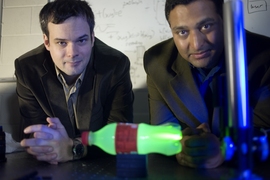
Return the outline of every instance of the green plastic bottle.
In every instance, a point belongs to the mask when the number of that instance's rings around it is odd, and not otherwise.
[[[176,154],[180,152],[182,148],[180,141],[182,138],[182,134],[180,125],[171,123],[160,125],[151,125],[142,123],[138,124],[128,123],[112,123],[95,132],[88,131],[82,132],[82,143],[90,146],[95,145],[102,149],[106,152],[113,155],[120,154],[141,154],[158,153],[166,155],[172,155]]]

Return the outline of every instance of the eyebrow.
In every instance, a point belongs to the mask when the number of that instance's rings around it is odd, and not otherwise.
[[[199,27],[206,24],[210,22],[214,22],[217,21],[213,18],[206,18],[201,21],[197,23],[196,22],[196,27]],[[188,26],[177,26],[172,28],[173,31],[182,30],[188,29]]]
[[[85,34],[81,36],[76,39],[77,40],[79,40],[85,38],[89,38],[89,35],[87,34]],[[55,37],[54,41],[65,41],[68,39],[56,38]]]
[[[213,18],[206,18],[196,24],[197,27],[200,26],[204,25],[210,22],[213,22],[217,21]]]
[[[83,35],[76,39],[90,38],[89,37],[89,35],[87,34],[85,34]]]

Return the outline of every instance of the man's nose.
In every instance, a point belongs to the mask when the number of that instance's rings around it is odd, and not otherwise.
[[[71,43],[69,43],[67,47],[67,56],[72,58],[77,56],[78,54],[78,49],[76,45],[77,44]]]
[[[192,49],[196,50],[200,50],[204,43],[205,39],[204,34],[199,31],[195,31],[191,33],[190,36],[190,45],[192,48]]]

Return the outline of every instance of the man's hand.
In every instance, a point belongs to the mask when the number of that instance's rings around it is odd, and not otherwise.
[[[39,160],[48,162],[52,164],[58,164],[58,162],[65,162],[73,159],[73,156],[71,150],[73,142],[69,137],[64,127],[58,118],[47,118],[48,126],[39,124],[40,125],[33,125],[28,127],[24,129],[24,133],[28,134],[33,133],[33,138],[27,139],[23,139],[20,143],[22,147],[26,147],[28,153],[33,155]]]
[[[224,160],[224,159],[221,152],[219,139],[213,134],[211,133],[209,128],[207,124],[203,123],[194,130],[193,131],[189,128],[187,128],[182,132],[183,134],[183,138],[181,141],[182,147],[182,151],[178,154],[176,156],[177,160],[181,165],[196,168],[214,168],[222,164]]]

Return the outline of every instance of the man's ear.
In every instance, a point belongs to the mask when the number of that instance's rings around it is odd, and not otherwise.
[[[95,38],[94,31],[91,36],[92,40],[92,48],[94,46]]]
[[[49,51],[50,49],[49,38],[44,34],[43,33],[43,38],[44,44],[47,50]]]

